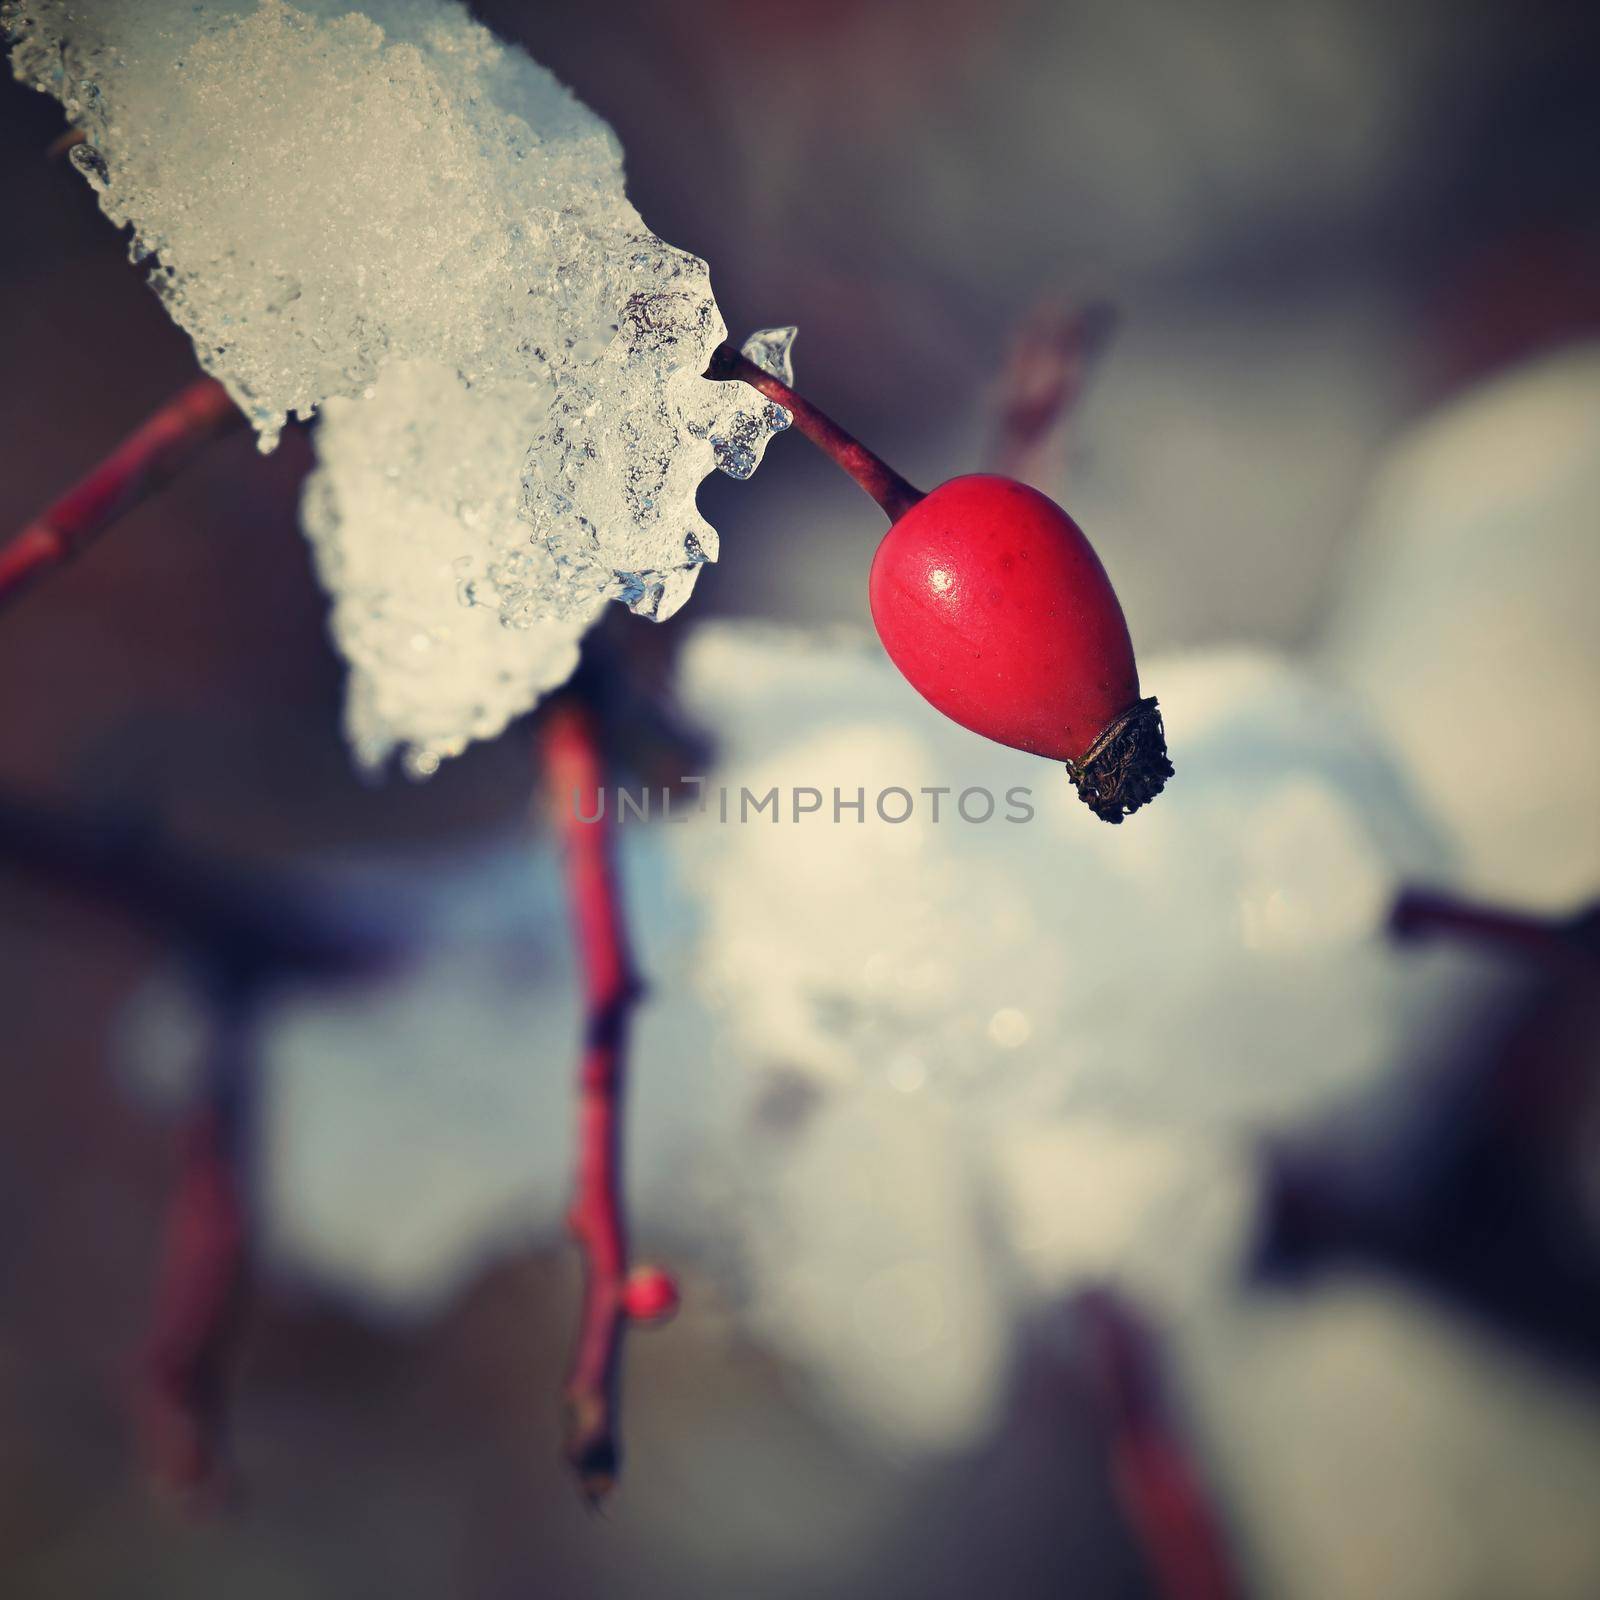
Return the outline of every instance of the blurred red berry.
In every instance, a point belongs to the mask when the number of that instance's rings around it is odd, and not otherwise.
[[[631,1271],[624,1285],[623,1296],[624,1311],[630,1320],[647,1323],[666,1321],[678,1310],[680,1299],[678,1287],[672,1275],[656,1266],[640,1266]]]

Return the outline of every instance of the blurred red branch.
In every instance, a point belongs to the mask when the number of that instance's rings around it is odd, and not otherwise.
[[[1208,1495],[1203,1477],[1165,1396],[1156,1334],[1121,1296],[1103,1288],[1082,1293],[1073,1304],[1079,1330],[1086,1342],[1089,1384],[1109,1439],[1114,1487],[1164,1600],[1232,1600],[1241,1593],[1221,1523]]]
[[[224,1448],[228,1372],[242,1318],[248,1280],[248,1227],[233,1085],[219,1083],[209,1102],[193,1113],[182,1134],[179,1172],[166,1219],[150,1332],[135,1381],[135,1409],[143,1452],[152,1478],[198,1508],[219,1502],[227,1487]],[[235,1062],[224,1058],[214,1070],[230,1075]]]
[[[990,449],[990,471],[1027,480],[1039,476],[1040,457],[1053,432],[1077,407],[1092,371],[1116,325],[1115,309],[1102,302],[1093,302],[1073,311],[1051,301],[1037,305],[1017,327],[993,390],[994,434]]]
[[[0,868],[26,875],[57,889],[82,894],[167,935],[230,1000],[241,991],[287,979],[331,984],[374,974],[398,963],[410,948],[407,937],[358,900],[299,883],[287,872],[248,872],[217,859],[191,853],[130,819],[77,814],[58,799],[20,800],[0,792]]]
[[[1600,956],[1600,908],[1591,908],[1567,918],[1544,917],[1491,905],[1472,903],[1435,891],[1407,887],[1397,897],[1390,913],[1390,931],[1396,938],[1407,940],[1444,936],[1477,942],[1527,955],[1546,964]]]
[[[41,575],[74,558],[114,520],[160,488],[210,441],[244,424],[244,418],[220,384],[207,378],[196,380],[144,422],[107,459],[5,545],[0,546],[0,607],[10,602]]]
[[[565,1391],[569,1414],[567,1453],[587,1497],[597,1503],[615,1483],[620,1459],[618,1401],[623,1336],[629,1320],[650,1320],[671,1313],[677,1293],[666,1275],[648,1268],[630,1277],[621,1159],[629,1019],[642,990],[633,963],[613,856],[612,825],[602,806],[605,773],[592,712],[573,696],[550,707],[539,733],[547,801],[563,845],[573,934],[581,968],[584,1000],[584,1033],[580,1067],[575,1182],[568,1223],[583,1260],[584,1286],[579,1329]]]
[[[226,1382],[247,1295],[250,1222],[246,1152],[253,1081],[253,1029],[259,995],[286,980],[334,985],[386,970],[400,959],[407,943],[386,922],[349,901],[291,884],[280,870],[268,879],[189,853],[126,821],[75,815],[59,802],[29,804],[0,794],[0,867],[97,901],[165,934],[183,950],[212,1004],[213,1041],[203,1098],[181,1132],[178,1171],[166,1215],[148,1339],[133,1382],[134,1417],[151,1476],[199,1509],[217,1503],[227,1486],[224,1450]]]

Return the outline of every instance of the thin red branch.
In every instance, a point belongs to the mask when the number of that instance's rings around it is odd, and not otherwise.
[[[1524,954],[1546,963],[1600,956],[1600,909],[1592,908],[1569,918],[1543,917],[1491,905],[1471,903],[1437,891],[1409,888],[1400,892],[1390,912],[1390,931],[1400,940],[1444,936],[1482,943]]]
[[[574,698],[553,705],[542,722],[540,741],[547,801],[564,849],[572,928],[582,976],[585,1024],[580,1068],[575,1181],[567,1225],[582,1257],[584,1282],[580,1323],[565,1391],[568,1408],[567,1455],[589,1500],[597,1503],[615,1483],[620,1461],[619,1388],[623,1335],[630,1320],[652,1320],[671,1311],[676,1289],[656,1269],[644,1269],[631,1286],[621,1160],[628,1024],[642,989],[634,968],[614,862],[611,821],[602,804],[605,773],[592,713]]]
[[[244,418],[218,381],[199,378],[138,428],[105,461],[0,549],[0,609],[15,600],[42,575],[78,556],[113,521],[163,486],[212,440],[244,424]],[[895,519],[924,496],[919,491],[801,395],[726,344],[715,352],[707,375],[722,380],[742,380],[790,411],[798,430],[820,447]]]
[[[132,1382],[134,1419],[151,1476],[198,1510],[218,1504],[228,1486],[224,1445],[227,1380],[247,1288],[250,1221],[245,1149],[252,1096],[254,1003],[265,988],[287,979],[333,984],[385,969],[403,954],[393,934],[340,897],[339,906],[275,877],[270,881],[181,850],[144,828],[105,817],[77,816],[57,802],[31,804],[0,795],[0,867],[96,900],[167,934],[184,950],[212,1002],[214,1037],[204,1100],[182,1129],[177,1175],[166,1215],[147,1342]]]
[[[1209,1497],[1202,1472],[1165,1395],[1157,1335],[1122,1297],[1100,1288],[1080,1295],[1074,1305],[1078,1325],[1087,1345],[1089,1383],[1109,1439],[1114,1487],[1164,1600],[1232,1600],[1241,1593],[1221,1520]]]
[[[167,934],[215,981],[246,987],[288,978],[331,983],[369,975],[398,963],[406,952],[406,942],[380,920],[377,912],[344,894],[338,898],[297,885],[281,870],[269,876],[185,850],[129,818],[75,813],[57,799],[18,800],[0,792],[0,868],[27,875],[55,889],[84,895]]]
[[[0,608],[12,601],[40,576],[74,558],[118,517],[159,489],[210,441],[244,424],[244,418],[220,384],[209,378],[194,381],[147,420],[99,466],[0,549]]]
[[[1116,311],[1101,301],[1072,310],[1052,301],[1037,305],[1017,328],[993,391],[994,434],[990,449],[991,471],[1025,480],[1038,475],[1044,447],[1077,407],[1091,374],[1115,327]]]
[[[807,399],[726,343],[715,350],[706,376],[719,381],[742,380],[790,412],[796,429],[826,453],[880,505],[892,522],[925,496]]]
[[[135,1414],[144,1458],[153,1480],[200,1510],[221,1503],[228,1486],[225,1440],[228,1379],[247,1291],[249,1230],[234,1109],[237,1085],[219,1086],[207,1104],[194,1112],[182,1135],[179,1172],[167,1213],[149,1337],[135,1379]],[[227,1058],[216,1069],[230,1073],[236,1063]]]

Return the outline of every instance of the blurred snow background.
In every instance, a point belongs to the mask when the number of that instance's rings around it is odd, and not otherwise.
[[[1600,719],[1593,714],[1600,682],[1600,632],[1594,625],[1600,492],[1600,348],[1590,345],[1486,385],[1407,436],[1377,477],[1352,559],[1345,596],[1327,621],[1322,659],[1357,689],[1393,742],[1406,752],[1420,797],[1450,832],[1460,854],[1453,880],[1472,894],[1561,910],[1583,900],[1600,880],[1600,807],[1593,802],[1600,765]]]
[[[717,1285],[742,1333],[780,1355],[834,1423],[905,1462],[976,1448],[997,1424],[1020,1349],[1076,1287],[1115,1282],[1159,1319],[1262,1582],[1274,1594],[1561,1592],[1600,1569],[1600,1538],[1577,1511],[1600,1487],[1600,1407],[1401,1289],[1358,1280],[1292,1303],[1244,1287],[1262,1145],[1402,1080],[1440,1031],[1500,979],[1493,961],[1451,950],[1400,954],[1383,934],[1389,905],[1405,883],[1452,883],[1570,906],[1596,878],[1600,775],[1579,731],[1544,765],[1538,744],[1600,702],[1600,659],[1571,595],[1596,565],[1587,531],[1600,411],[1600,361],[1573,355],[1530,370],[1428,421],[1380,474],[1360,578],[1330,612],[1325,651],[1297,654],[1224,646],[1148,659],[1144,679],[1161,693],[1180,779],[1135,828],[1095,827],[1054,768],[972,738],[921,704],[867,639],[746,624],[701,627],[678,663],[683,707],[717,740],[704,811],[621,829],[632,913],[653,988],[640,1025],[630,1137],[637,1213]],[[392,1318],[435,1315],[489,1259],[559,1237],[567,1176],[570,1067],[578,1028],[556,861],[521,843],[411,875],[409,921],[434,931],[421,969],[367,993],[284,1002],[266,1028],[268,1238],[279,1269]],[[1497,442],[1530,433],[1546,447],[1530,480],[1506,482]],[[1481,733],[1522,784],[1477,781],[1470,745]],[[892,786],[919,798],[909,821],[886,822],[872,799]],[[964,821],[955,798],[972,790],[998,797],[988,822]],[[1503,1462],[1536,1454],[1550,1471],[1505,1487]],[[779,813],[741,814],[739,796],[777,786]],[[1034,815],[1013,822],[1001,797],[1021,788]],[[820,813],[791,810],[800,789],[829,796]],[[868,802],[834,820],[833,791]]]
[[[730,323],[801,322],[806,387],[919,481],[974,464],[989,426],[983,396],[1010,329],[1038,299],[1110,294],[1124,314],[1117,344],[1039,483],[1073,507],[1108,560],[1169,719],[1179,775],[1160,805],[1114,835],[1068,805],[1059,775],[948,730],[837,624],[861,623],[874,513],[824,464],[782,441],[751,488],[702,497],[725,542],[700,598],[737,626],[662,629],[733,783],[1032,785],[1031,824],[629,826],[625,870],[655,997],[639,1021],[633,1128],[642,1248],[687,1272],[686,1318],[630,1351],[627,1505],[602,1541],[563,1513],[548,1475],[571,1282],[516,1265],[559,1243],[574,1019],[553,862],[524,842],[528,755],[515,738],[468,755],[422,790],[360,791],[332,735],[339,682],[292,525],[297,463],[222,455],[6,623],[4,669],[52,691],[7,699],[0,763],[7,781],[153,805],[182,833],[267,860],[319,861],[356,891],[408,877],[393,915],[440,930],[412,985],[283,1004],[266,1033],[275,1304],[343,1306],[339,1323],[266,1321],[240,1424],[263,1500],[252,1542],[190,1554],[188,1577],[345,1594],[381,1569],[395,1594],[543,1586],[577,1593],[866,1592],[1147,1592],[1084,1455],[1060,1457],[1085,1425],[1058,1385],[1061,1292],[1085,1279],[1120,1281],[1169,1333],[1184,1398],[1262,1593],[1588,1595],[1600,1570],[1592,1516],[1600,1440],[1590,1391],[1394,1281],[1356,1272],[1303,1297],[1240,1291],[1262,1140],[1386,1086],[1495,975],[1457,956],[1387,949],[1377,931],[1394,883],[1417,876],[1558,909],[1596,890],[1594,437],[1599,407],[1592,16],[1576,8],[1331,5],[1183,7],[617,5],[485,11],[616,126],[648,224],[710,259]],[[163,1148],[101,1080],[100,1035],[149,964],[49,906],[7,936],[22,1081],[5,1137],[38,1240],[11,1251],[6,1481],[70,1507],[95,1483],[94,1552],[62,1514],[15,1542],[24,1592],[58,1592],[106,1558],[147,1574],[167,1563],[127,1505],[100,1384],[135,1335]],[[6,402],[15,522],[182,377],[189,360],[57,175],[23,160],[5,175],[28,226],[7,242],[9,280],[39,314],[0,325],[0,348],[36,381]],[[54,133],[38,107],[7,104],[40,146]]]

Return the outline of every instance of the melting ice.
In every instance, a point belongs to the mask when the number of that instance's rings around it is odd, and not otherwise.
[[[287,417],[319,414],[319,468],[306,489],[304,523],[333,603],[332,630],[351,668],[346,727],[359,760],[374,765],[400,746],[419,775],[475,739],[491,737],[572,671],[580,637],[608,597],[658,619],[682,605],[718,540],[695,506],[696,485],[714,468],[747,478],[787,415],[744,386],[701,377],[725,331],[704,263],[651,235],[625,195],[620,149],[609,127],[520,49],[500,42],[451,0],[232,0],[12,0],[0,10],[18,78],[57,97],[86,140],[73,156],[168,308],[271,449]]]

